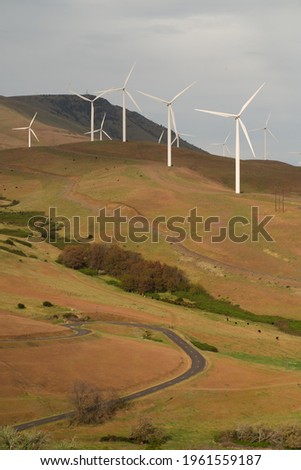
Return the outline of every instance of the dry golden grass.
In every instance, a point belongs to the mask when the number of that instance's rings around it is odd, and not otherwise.
[[[202,245],[186,240],[181,247],[160,241],[159,245],[127,243],[127,247],[142,253],[146,257],[181,266],[193,281],[201,282],[215,297],[226,298],[257,314],[277,314],[283,317],[300,319],[301,295],[300,263],[301,251],[298,242],[298,228],[300,224],[300,170],[274,162],[242,162],[243,187],[246,192],[237,198],[232,192],[233,161],[179,149],[174,151],[174,168],[166,169],[164,147],[141,143],[72,144],[60,147],[2,151],[0,165],[1,176],[0,195],[21,200],[15,210],[47,210],[51,206],[56,206],[60,215],[85,217],[97,214],[98,208],[105,207],[111,210],[119,206],[129,215],[140,213],[151,219],[161,214],[187,216],[190,208],[197,207],[201,216],[220,215],[223,224],[234,215],[250,216],[251,205],[259,206],[261,218],[268,213],[275,216],[269,226],[274,243],[267,242],[236,244],[228,240],[220,244],[212,244],[207,234]],[[103,281],[67,269],[53,262],[59,253],[54,247],[42,243],[32,248],[38,259],[20,258],[0,251],[0,290],[2,310],[16,316],[18,302],[24,302],[27,307],[10,331],[20,331],[24,316],[40,320],[51,317],[51,311],[42,307],[42,301],[48,300],[55,304],[60,318],[64,311],[87,314],[93,319],[135,321],[171,326],[188,338],[193,337],[218,347],[219,354],[204,353],[209,363],[205,373],[183,384],[137,402],[132,410],[120,414],[117,420],[104,426],[102,433],[126,433],[140,412],[150,414],[160,423],[164,423],[172,435],[171,448],[213,445],[213,433],[241,422],[264,420],[274,424],[300,418],[299,400],[300,396],[301,338],[281,334],[275,327],[230,320],[208,313],[165,304],[133,294],[127,294]],[[13,394],[2,388],[0,406],[14,405],[6,416],[11,422],[49,414],[68,408],[65,396],[67,388],[77,375],[76,364],[78,359],[81,371],[89,358],[104,355],[104,345],[110,352],[115,345],[124,368],[130,363],[131,371],[127,381],[118,366],[117,355],[97,364],[99,380],[105,367],[111,382],[124,390],[134,390],[184,367],[184,358],[174,349],[136,339],[127,329],[106,326],[100,339],[84,338],[65,343],[30,345],[0,350],[3,358],[12,367],[5,372],[8,382],[16,385]],[[287,179],[291,181],[291,194],[286,196],[284,213],[275,213],[273,187],[285,187]],[[99,447],[99,431],[82,428],[75,432],[87,448]],[[159,351],[164,352],[160,374],[144,375]],[[48,378],[40,360],[36,363],[34,353],[39,347],[40,357],[57,367]],[[24,374],[22,396],[13,373],[15,367]],[[49,426],[56,438],[61,438],[65,428],[63,424]],[[35,384],[30,382],[36,368],[40,374]],[[134,360],[141,348],[142,360],[140,365]],[[69,371],[59,384],[55,377],[62,377],[64,368]],[[39,329],[37,323],[32,323],[32,332]],[[86,378],[92,378],[91,370],[86,369]]]

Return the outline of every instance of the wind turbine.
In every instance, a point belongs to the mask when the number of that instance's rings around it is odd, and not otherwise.
[[[198,111],[207,113],[223,117],[234,117],[236,122],[236,145],[235,166],[235,193],[240,195],[240,127],[242,129],[254,157],[255,159],[255,154],[247,131],[246,127],[240,118],[242,114],[248,106],[265,84],[264,82],[256,91],[245,103],[240,110],[238,114],[227,113],[221,112],[212,111],[201,109],[195,109]]]
[[[136,64],[137,63],[134,63],[122,87],[116,88],[112,88],[103,92],[98,92],[96,93],[101,93],[103,94],[109,92],[115,92],[122,91],[122,141],[126,143],[126,96],[128,96],[133,103],[140,112],[141,112],[141,110],[139,106],[136,102],[131,94],[126,87],[127,87],[128,82],[131,75]]]
[[[276,141],[278,141],[274,134],[271,131],[268,127],[268,125],[271,115],[271,113],[269,113],[269,114],[264,127],[262,128],[261,128],[252,129],[252,131],[259,131],[263,130],[264,132],[264,160],[267,160],[267,136],[268,132]]]
[[[28,147],[31,148],[31,135],[32,133],[38,142],[39,142],[39,140],[37,136],[33,130],[32,127],[34,121],[37,115],[37,112],[36,112],[33,117],[29,125],[30,126],[24,127],[14,128],[11,130],[28,130]]]
[[[105,135],[109,140],[113,140],[112,139],[103,129],[106,116],[106,114],[105,112],[103,118],[101,122],[101,127],[98,129],[94,130],[94,133],[100,132],[100,139],[98,140],[102,141],[103,139],[103,135]],[[89,132],[84,133],[86,134],[90,134],[90,130]]]
[[[290,154],[297,155],[301,156],[301,152],[289,152]],[[296,165],[299,166],[301,165],[301,161]]]
[[[171,136],[171,121],[173,124],[174,130],[177,136],[177,130],[175,121],[175,117],[172,105],[180,96],[195,84],[195,82],[194,82],[191,84],[176,95],[174,96],[172,100],[168,101],[143,92],[139,91],[138,92],[150,98],[163,103],[167,105],[168,118],[167,133],[167,166],[170,167],[172,166],[172,160],[171,149],[172,145]]]
[[[91,141],[94,141],[94,102],[98,99],[109,90],[104,91],[102,92],[93,99],[88,98],[85,96],[79,94],[70,90],[70,91],[73,95],[77,96],[82,99],[88,102],[90,102],[91,106],[91,131],[90,129],[91,137]]]
[[[210,145],[215,146],[221,146],[222,148],[223,156],[226,156],[226,152],[228,152],[228,155],[230,155],[230,151],[227,145],[227,142],[230,136],[231,132],[229,132],[226,138],[223,142],[219,143],[213,143]]]
[[[193,137],[193,135],[185,133],[181,133],[177,131],[177,132],[173,140],[172,141],[171,145],[173,145],[176,141],[177,143],[177,148],[181,147],[180,146],[180,137],[184,137],[182,136],[189,137]]]

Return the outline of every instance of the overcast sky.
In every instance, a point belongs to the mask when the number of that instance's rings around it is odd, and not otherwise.
[[[129,90],[139,104],[145,116],[165,126],[167,118],[166,106],[138,94],[137,89],[169,100],[193,81],[198,82],[174,104],[178,131],[195,135],[186,140],[211,152],[218,150],[210,144],[223,141],[231,130],[228,146],[234,154],[235,119],[217,117],[197,112],[193,108],[201,108],[236,113],[262,83],[267,83],[243,114],[243,120],[249,130],[263,127],[271,111],[269,126],[279,141],[268,139],[270,158],[296,164],[301,160],[301,121],[300,117],[301,99],[301,0],[93,0],[1,0],[0,11],[0,94],[5,96],[35,94],[67,93],[71,86],[78,93],[93,92],[106,88],[121,86],[135,61],[136,65],[128,84]],[[257,157],[263,157],[263,132],[249,132]],[[245,159],[252,157],[242,135],[242,152]],[[112,103],[121,104],[121,94],[107,96]],[[129,109],[136,109],[129,101]],[[289,153],[300,152],[300,156]]]

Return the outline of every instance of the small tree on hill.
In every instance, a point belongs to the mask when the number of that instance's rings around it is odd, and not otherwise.
[[[123,403],[114,391],[105,392],[92,385],[85,382],[79,382],[74,384],[71,396],[71,401],[75,409],[75,414],[73,420],[78,424],[100,424],[110,419],[114,416],[118,409],[122,407]]]
[[[167,440],[167,436],[165,435],[163,430],[159,427],[154,425],[151,419],[147,417],[141,417],[136,425],[132,429],[131,436],[130,434],[130,439],[134,442],[141,445],[142,444],[160,445]]]

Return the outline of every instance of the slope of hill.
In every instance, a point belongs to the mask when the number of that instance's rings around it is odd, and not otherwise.
[[[226,299],[258,315],[279,315],[284,319],[301,320],[301,288],[299,235],[301,198],[300,169],[276,162],[242,161],[242,195],[236,196],[233,191],[234,164],[232,160],[180,148],[173,150],[174,167],[166,168],[166,147],[144,142],[84,142],[44,147],[1,150],[0,156],[0,283],[2,335],[6,342],[1,343],[1,372],[7,381],[0,386],[1,424],[13,424],[69,410],[68,396],[72,382],[81,379],[93,382],[94,369],[98,387],[103,387],[104,374],[110,379],[107,383],[123,393],[165,380],[184,367],[186,359],[172,345],[143,339],[143,330],[134,333],[127,328],[104,324],[108,320],[139,322],[169,326],[188,339],[216,346],[218,353],[204,352],[208,365],[205,372],[187,382],[134,403],[132,408],[120,412],[114,421],[95,428],[82,426],[73,430],[79,448],[132,448],[130,443],[100,442],[100,436],[116,434],[126,436],[139,415],[150,415],[155,422],[165,427],[170,438],[162,448],[214,448],[219,445],[213,440],[217,432],[243,424],[255,424],[261,421],[273,426],[300,420],[301,337],[283,333],[274,325],[230,318],[203,310],[168,303],[122,291],[105,276],[92,277],[55,263],[60,251],[54,245],[43,243],[24,244],[24,235],[30,210],[48,213],[50,207],[56,208],[57,216],[80,217],[80,236],[94,235],[92,220],[99,215],[99,209],[106,208],[108,214],[118,207],[128,218],[138,214],[151,223],[158,216],[183,217],[186,236],[180,243],[166,241],[166,235],[172,231],[163,224],[157,227],[158,240],[152,243],[150,238],[142,243],[129,238],[119,245],[141,253],[145,258],[181,267],[192,281],[201,283],[214,297]],[[91,336],[64,339],[61,324],[71,318],[84,319],[88,317],[96,321]],[[266,227],[273,240],[253,239],[252,208],[258,207],[259,223],[267,216],[273,216]],[[228,230],[225,240],[212,241],[233,217],[245,217],[250,224],[236,224],[234,236],[249,235],[243,243],[234,242]],[[210,225],[198,224],[198,234],[204,240],[194,241],[186,218],[193,208]],[[68,423],[47,426],[52,445],[64,438]],[[58,338],[50,342],[33,339],[35,330],[47,337],[57,328]],[[28,339],[15,342],[23,325]],[[18,315],[14,329],[8,320]],[[124,225],[121,233],[128,236],[128,226]],[[43,301],[50,301],[54,307],[44,307]],[[39,365],[36,375],[34,366],[37,356]],[[17,303],[23,303],[27,308],[20,310]],[[73,234],[66,224],[68,237]],[[150,375],[145,374],[151,361]],[[162,358],[162,369],[157,358]]]
[[[83,134],[90,130],[90,104],[73,95],[35,95],[31,96],[0,97],[0,104],[11,110],[21,114],[24,118],[14,119],[14,127],[22,126],[25,120],[30,120],[34,113],[38,112],[36,125],[43,124],[55,128],[67,131],[72,134],[77,134],[81,136],[81,140],[90,139]],[[165,128],[155,123],[136,112],[127,110],[127,136],[128,140],[157,142],[161,133]],[[106,120],[104,130],[114,139],[121,140],[121,118],[122,108],[119,106],[115,106],[105,99],[100,97],[95,103],[95,129],[99,128],[104,113],[106,113]],[[5,122],[7,118],[7,114],[0,109],[0,118],[5,127]],[[185,147],[197,150],[197,148],[181,139],[181,145]],[[45,145],[53,145],[53,142],[41,138],[41,143]],[[166,142],[166,131],[163,137],[162,143]],[[11,135],[11,127],[6,129]],[[65,144],[71,141],[66,139]],[[86,95],[88,97],[92,98],[92,96]],[[97,135],[94,139],[98,139]]]

